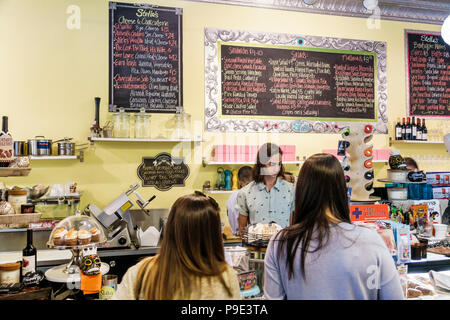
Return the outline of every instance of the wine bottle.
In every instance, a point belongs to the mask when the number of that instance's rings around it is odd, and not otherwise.
[[[405,119],[403,116],[402,121],[402,140],[406,140],[406,128]]]
[[[425,123],[425,119],[422,119],[422,139],[423,141],[427,141],[428,140],[427,137],[427,128]]]
[[[406,135],[406,140],[412,140],[412,133],[411,128],[410,117],[407,117],[406,130],[405,129]]]
[[[33,230],[31,229],[27,229],[27,244],[25,248],[23,249],[22,254],[23,257],[22,262],[22,277],[26,275],[29,272],[36,272],[37,262],[37,253],[36,248],[32,245],[33,239]]]
[[[2,130],[0,133],[0,167],[8,167],[9,163],[14,160],[13,147],[13,140],[11,135],[8,130],[8,118],[7,116],[3,116],[2,121]]]
[[[417,133],[416,140],[422,140],[422,129],[420,120],[418,117],[417,122]]]
[[[398,121],[397,122],[395,128],[395,140],[401,140],[402,138],[402,127],[400,122],[400,118],[397,118]]]
[[[411,139],[412,140],[416,140],[417,132],[417,127],[415,121],[415,117],[412,117],[411,132],[412,132]]]

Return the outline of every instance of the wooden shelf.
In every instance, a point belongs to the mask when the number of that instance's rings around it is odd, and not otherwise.
[[[16,214],[0,215],[0,224],[24,224],[28,223],[39,222],[41,214],[42,213],[31,213],[29,214],[20,213]]]
[[[28,176],[31,170],[31,168],[17,168],[4,167],[0,168],[0,177],[19,176]]]

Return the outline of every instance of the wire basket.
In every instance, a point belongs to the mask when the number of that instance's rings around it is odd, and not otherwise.
[[[261,232],[253,232],[259,226],[256,224],[248,225],[243,233],[242,240],[245,245],[254,247],[259,248],[267,248],[268,243],[272,236],[278,232],[282,228],[276,224],[272,222],[268,224],[259,224],[262,229]]]

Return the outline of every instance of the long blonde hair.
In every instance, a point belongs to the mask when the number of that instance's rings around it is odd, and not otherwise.
[[[217,276],[231,297],[231,290],[223,278],[223,272],[228,268],[225,261],[220,218],[219,207],[215,201],[197,190],[196,193],[180,197],[175,202],[170,211],[159,253],[153,257],[146,258],[139,270],[135,290],[136,297],[144,299],[160,299],[164,300],[175,299],[189,299],[192,290],[200,289],[193,284],[199,284],[200,278],[205,277],[212,278]]]

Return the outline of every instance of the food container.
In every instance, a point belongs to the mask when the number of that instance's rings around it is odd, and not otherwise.
[[[20,273],[21,263],[19,262],[15,262],[13,263],[9,263],[0,265],[0,284],[11,284],[20,283]]]
[[[75,154],[75,143],[69,142],[59,142],[58,144],[57,142],[58,148],[58,155],[70,155],[70,156]]]
[[[28,150],[26,141],[14,141],[14,156],[19,157],[28,155]]]
[[[14,209],[16,214],[20,214],[21,212],[21,205],[27,203],[27,196],[28,192],[29,191],[20,189],[21,190],[16,190],[12,189],[14,190],[8,190],[8,201],[12,206]]]
[[[28,142],[28,151],[29,155],[34,156],[48,156],[52,154],[52,140],[47,139],[46,140],[44,136],[36,136],[35,139],[29,139]],[[38,139],[38,138],[42,138],[43,139]]]
[[[81,248],[87,246],[94,246],[106,242],[106,237],[104,231],[100,224],[93,218],[89,216],[76,214],[76,215],[68,217],[59,222],[51,232],[47,245],[48,247],[52,248],[56,247],[61,249],[76,248]]]
[[[435,237],[440,239],[442,238],[446,238],[447,236],[447,229],[448,225],[444,224],[433,224],[433,227],[435,231]]]
[[[247,248],[236,246],[237,247],[233,247],[229,246],[231,247],[225,247],[224,249],[225,259],[228,264],[233,267],[233,268],[237,273],[250,271],[249,270],[250,256],[250,252]]]
[[[387,191],[389,200],[406,200],[408,192],[406,191],[409,189],[405,188],[388,188]]]
[[[394,182],[407,182],[407,178],[408,174],[410,171],[406,170],[401,170],[387,169],[387,179]]]

